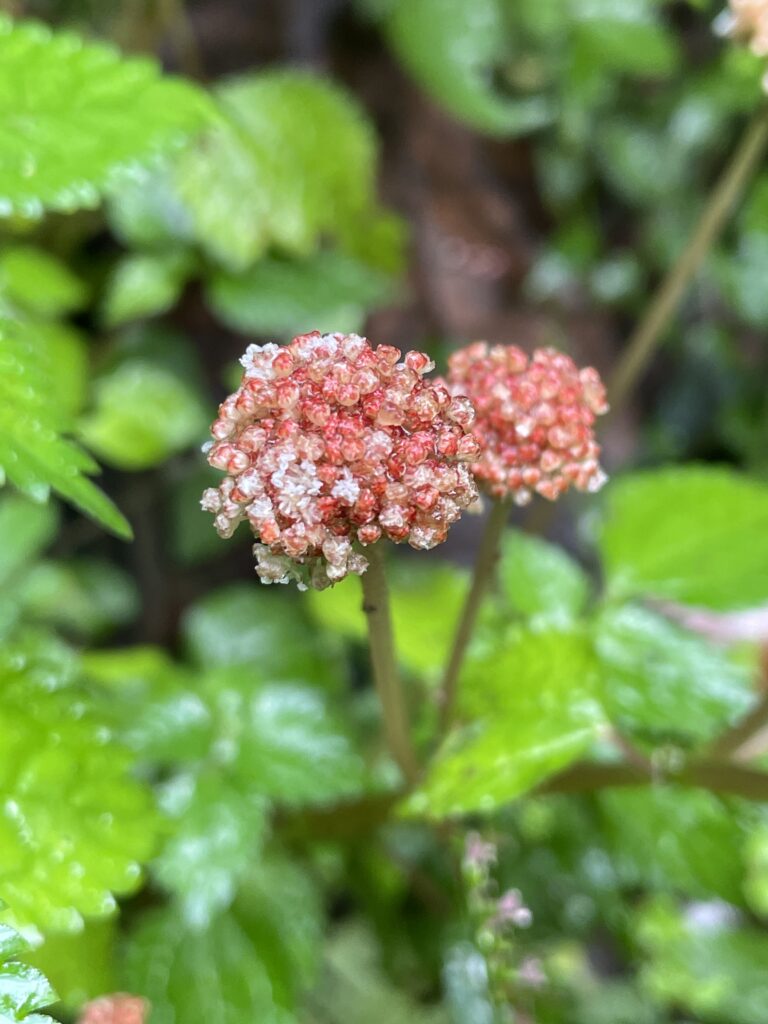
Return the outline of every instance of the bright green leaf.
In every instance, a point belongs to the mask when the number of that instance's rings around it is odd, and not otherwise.
[[[52,506],[35,504],[17,495],[5,494],[0,499],[0,536],[4,538],[4,542],[0,548],[0,584],[4,584],[22,567],[50,543],[55,533],[58,522],[56,511]]]
[[[613,596],[643,594],[719,609],[744,607],[768,601],[768,486],[737,472],[722,468],[697,466],[676,467],[637,473],[615,480],[607,492],[608,502],[600,543],[609,591]]]
[[[126,255],[117,265],[110,279],[103,307],[103,318],[107,327],[115,327],[137,319],[161,315],[169,310],[177,301],[192,265],[188,254],[180,250],[162,253]]]
[[[480,130],[499,135],[522,134],[550,123],[553,113],[547,100],[540,96],[517,98],[502,95],[493,83],[493,75],[506,56],[505,23],[501,0],[407,0],[398,0],[384,22],[386,33],[399,58],[419,82],[454,115]]]
[[[28,245],[14,245],[0,251],[0,295],[24,312],[45,317],[62,316],[82,308],[87,298],[87,291],[82,281],[72,272],[68,266],[44,250]]]
[[[96,472],[97,467],[91,458],[71,441],[61,436],[67,425],[60,408],[51,396],[57,394],[55,372],[40,344],[43,335],[38,336],[34,325],[15,323],[4,319],[0,325],[0,483],[6,478],[36,501],[44,501],[52,488],[102,525],[124,538],[131,538],[130,526],[108,498],[83,474]]]
[[[115,627],[130,622],[139,611],[140,603],[136,587],[131,576],[112,563],[94,559],[80,559],[70,562],[43,561],[30,568],[25,575],[18,597],[27,619],[44,622],[86,637],[96,637]]]
[[[72,1010],[77,1010],[87,1001],[116,990],[117,982],[115,975],[114,951],[116,930],[114,919],[86,921],[83,931],[73,934],[58,934],[46,935],[43,945],[24,955],[24,960],[43,972],[52,982],[63,1005]]]
[[[208,109],[204,94],[189,83],[160,77],[158,67],[148,59],[124,58],[107,44],[87,42],[71,32],[53,32],[38,22],[15,22],[4,15],[0,24],[0,121],[4,128],[0,141],[0,213],[39,217],[45,208],[65,212],[98,205],[99,193],[122,171],[132,170],[137,163],[149,161],[158,152],[180,143],[187,134],[201,124]]]
[[[125,470],[137,470],[156,465],[204,437],[209,418],[200,394],[185,380],[163,366],[141,359],[126,359],[95,382],[94,410],[80,421],[79,436],[102,460]]]
[[[605,719],[597,702],[598,676],[588,640],[579,634],[551,632],[519,633],[503,650],[486,659],[470,662],[462,678],[459,718],[465,723],[450,734],[430,765],[423,786],[405,803],[408,811],[437,817],[479,811],[489,811],[518,797],[583,754],[592,743]]]
[[[56,1001],[57,996],[47,979],[39,970],[27,964],[18,962],[16,958],[27,950],[27,943],[12,929],[5,925],[0,924],[0,1023],[5,1024],[15,1024],[20,1021],[29,1024],[54,1024],[52,1018],[37,1015],[35,1011],[47,1006]]]
[[[304,261],[262,260],[251,269],[239,275],[218,274],[213,276],[208,293],[210,302],[217,315],[229,326],[244,333],[288,338],[311,330],[353,332],[362,329],[367,312],[386,303],[392,296],[392,281],[383,274],[338,251],[328,250],[317,254]]]
[[[589,596],[590,586],[586,574],[562,549],[535,536],[517,531],[509,531],[504,539],[498,577],[506,603],[519,615],[539,621],[569,622],[583,611]]]

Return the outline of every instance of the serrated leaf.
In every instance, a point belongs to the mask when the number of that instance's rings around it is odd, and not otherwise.
[[[231,914],[218,917],[204,930],[183,929],[177,915],[168,910],[148,914],[129,938],[125,959],[124,976],[126,989],[146,997],[152,1004],[152,1024],[242,1024],[246,1021],[257,1021],[261,1024],[290,1024],[290,1019],[284,1011],[275,1005],[270,978],[256,947],[239,921]]]
[[[94,386],[94,409],[79,421],[79,435],[85,444],[106,462],[124,470],[139,470],[161,463],[171,455],[188,447],[204,436],[208,417],[201,395],[182,377],[161,365],[140,358],[124,360],[97,380]]]
[[[94,472],[98,467],[88,455],[63,435],[67,425],[61,410],[50,396],[56,394],[55,378],[33,326],[4,320],[0,324],[0,482],[7,479],[36,501],[46,500],[51,488],[104,526],[123,538],[131,538],[130,525],[106,496],[83,474]]]
[[[367,216],[374,215],[373,182],[375,147],[373,135],[354,101],[327,81],[300,72],[280,71],[242,77],[222,86],[218,92],[224,119],[206,138],[183,154],[177,168],[177,184],[181,197],[191,212],[197,237],[210,256],[234,272],[249,267],[272,246],[297,255],[310,255],[325,232],[338,238],[361,230]]]
[[[733,903],[743,903],[742,881],[743,875],[742,849],[750,826],[748,818],[708,791],[665,786],[606,790],[597,797],[602,814],[607,845],[619,875],[627,886],[679,892],[690,897],[708,899],[715,895]]]
[[[450,734],[429,766],[424,783],[406,802],[406,811],[435,817],[490,810],[513,800],[584,753],[605,721],[597,699],[599,687],[595,662],[587,638],[578,633],[543,632],[521,632],[509,640],[507,646],[489,658],[470,661],[462,677],[459,716],[463,724]]]
[[[59,522],[55,507],[38,505],[18,495],[6,494],[0,497],[0,536],[5,539],[0,551],[0,585],[5,585],[14,574],[51,542]]]
[[[110,738],[109,732],[89,713],[84,693],[68,687],[52,690],[44,675],[39,683],[31,666],[16,656],[2,672],[0,687],[0,732],[3,737],[0,762],[0,890],[15,920],[47,929],[64,931],[81,927],[83,915],[97,917],[110,914],[115,908],[114,894],[132,891],[140,881],[140,863],[148,858],[154,845],[155,817],[147,790],[127,775],[133,761]]]
[[[0,250],[0,296],[23,312],[44,317],[62,316],[82,308],[87,299],[87,291],[82,281],[60,260],[43,250],[30,245],[13,245]]]
[[[361,791],[364,780],[364,765],[320,692],[307,686],[287,683],[260,684],[251,673],[235,670],[220,670],[209,677],[206,688],[209,705],[214,709],[220,738],[218,744],[225,750],[229,771],[244,781],[248,780],[259,793],[286,804],[322,804]]]
[[[13,929],[0,923],[0,1023],[5,1024],[15,1024],[20,1021],[26,1024],[54,1024],[52,1018],[34,1012],[56,1001],[58,997],[48,980],[39,970],[27,964],[17,962],[17,957],[25,955],[29,947],[27,941]],[[0,902],[0,911],[5,906]]]
[[[442,565],[419,567],[394,563],[390,575],[391,607],[397,652],[404,665],[418,673],[435,674],[444,666],[465,596],[467,584],[466,575],[455,568]],[[367,636],[367,627],[360,590],[353,580],[323,592],[311,591],[306,596],[314,616],[325,629],[336,631],[352,638],[362,640]]]
[[[215,915],[230,906],[240,882],[259,852],[267,826],[267,805],[254,783],[241,785],[223,772],[207,771],[197,775],[187,774],[178,776],[164,786],[161,793],[161,807],[174,820],[174,832],[153,864],[154,874],[161,885],[179,900],[184,920],[193,928],[204,928]]]
[[[36,217],[46,208],[63,212],[97,205],[100,192],[120,173],[182,141],[185,135],[200,125],[208,111],[205,95],[190,83],[160,77],[158,66],[150,60],[124,57],[107,44],[87,42],[71,32],[54,32],[38,22],[14,22],[5,15],[0,22],[0,122],[4,127],[0,143],[0,213]]]
[[[539,622],[550,621],[568,623],[583,611],[589,596],[590,586],[588,578],[581,568],[563,549],[532,535],[509,530],[504,537],[498,577],[506,604],[515,612],[528,619],[534,619]]]
[[[353,332],[362,329],[367,312],[385,304],[393,295],[392,280],[385,275],[341,252],[328,250],[301,261],[266,259],[240,275],[217,273],[211,279],[207,294],[211,306],[224,323],[240,332],[289,338],[309,330]]]
[[[190,256],[182,250],[162,253],[126,255],[116,266],[110,279],[103,305],[103,317],[105,325],[113,328],[137,319],[160,315],[168,311],[177,301],[192,266]]]
[[[613,596],[649,595],[720,609],[745,607],[768,601],[768,486],[739,473],[725,468],[697,466],[676,467],[633,474],[613,481],[607,496],[608,503],[600,541],[608,589]]]
[[[666,742],[685,741],[707,742],[746,713],[754,700],[752,667],[729,656],[728,652],[682,629],[648,609],[629,605],[605,609],[594,622],[595,644],[604,679],[602,700],[608,714],[621,730],[637,731],[648,738]]]
[[[454,115],[480,130],[499,135],[521,134],[543,126],[552,120],[553,112],[548,101],[540,96],[517,98],[502,95],[493,83],[493,74],[506,54],[505,35],[506,25],[501,0],[407,0],[397,0],[384,22],[385,31],[399,58],[420,84]]]

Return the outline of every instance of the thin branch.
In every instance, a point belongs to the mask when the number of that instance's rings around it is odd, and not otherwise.
[[[768,108],[762,107],[750,123],[740,143],[710,196],[694,232],[685,248],[663,281],[647,312],[630,338],[609,384],[608,392],[614,410],[620,405],[639,379],[706,256],[724,228],[731,213],[764,153],[768,139]]]
[[[383,545],[379,543],[370,546],[365,552],[370,566],[361,578],[364,598],[363,607],[367,620],[370,651],[374,679],[382,709],[386,741],[393,757],[409,783],[414,783],[419,777],[418,761],[411,741],[402,687],[395,654],[387,583],[384,564]]]
[[[454,718],[459,677],[474,630],[483,600],[494,579],[501,541],[508,517],[508,505],[505,501],[492,500],[489,514],[484,527],[473,573],[472,581],[454,637],[453,645],[442,681],[440,719],[441,733],[447,732]]]

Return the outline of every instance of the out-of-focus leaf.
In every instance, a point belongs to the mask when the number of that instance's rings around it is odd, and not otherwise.
[[[193,240],[194,235],[191,215],[179,196],[174,184],[171,160],[164,160],[119,183],[109,192],[107,210],[110,224],[118,238],[128,247],[164,250]]]
[[[191,607],[185,614],[182,625],[187,650],[193,661],[206,668],[225,667],[244,667],[256,672],[261,679],[305,679],[309,681],[326,681],[332,669],[322,641],[302,618],[300,608],[287,597],[262,590],[255,584],[235,584],[211,593]]]
[[[124,538],[131,538],[130,526],[108,498],[83,474],[95,472],[98,467],[86,453],[63,435],[69,425],[55,399],[56,391],[55,369],[42,357],[34,326],[3,320],[0,324],[0,484],[7,479],[36,501],[46,500],[52,488],[102,525]]]
[[[225,119],[199,143],[184,154],[177,169],[177,186],[191,212],[197,237],[208,253],[230,271],[241,271],[255,262],[271,245],[297,255],[309,256],[325,233],[342,239],[363,230],[366,218],[374,215],[373,184],[375,149],[373,136],[355,103],[329,82],[295,71],[277,71],[242,77],[219,88],[218,95]]]
[[[657,4],[647,0],[624,0],[618,5],[611,0],[590,0],[589,3],[573,4],[575,45],[579,48],[581,58],[590,60],[604,72],[611,70],[631,74],[664,76],[673,71],[679,59],[674,36],[658,21]]]
[[[41,362],[48,366],[55,385],[54,391],[48,395],[49,402],[60,409],[63,416],[68,417],[79,413],[85,403],[89,382],[89,355],[85,338],[80,332],[66,324],[55,321],[36,320],[27,322],[25,331],[34,344]]]
[[[27,949],[27,944],[17,932],[5,925],[0,924],[0,1021],[4,1024],[15,1024],[20,1021],[26,1024],[53,1024],[52,1018],[34,1013],[56,1001],[57,995],[45,976],[37,969],[27,964],[18,962],[17,957],[24,954]]]
[[[177,301],[191,267],[190,255],[180,249],[163,253],[137,254],[124,257],[116,266],[110,280],[103,307],[103,318],[107,327],[115,327],[137,319],[160,315],[168,311]]]
[[[148,858],[154,845],[156,818],[147,789],[128,776],[133,760],[111,740],[109,731],[89,712],[84,693],[72,688],[53,689],[47,681],[38,682],[30,666],[17,656],[3,672],[0,684],[0,798],[0,890],[15,920],[55,931],[77,930],[82,924],[82,916],[102,917],[115,910],[114,894],[131,892],[140,881],[140,864]]]
[[[541,622],[549,620],[567,624],[583,611],[589,596],[589,580],[581,568],[564,550],[537,537],[517,531],[509,531],[504,539],[499,570],[499,578],[507,605],[521,616]]]
[[[58,524],[58,517],[54,508],[48,505],[38,505],[18,495],[6,494],[0,498],[0,535],[3,539],[3,543],[0,547],[0,585],[5,585],[16,572],[44,549],[53,538]]]
[[[79,434],[83,441],[106,462],[125,470],[137,470],[156,465],[204,436],[208,415],[201,397],[188,382],[164,367],[141,359],[126,359],[95,382],[95,408],[80,421]]]
[[[64,315],[81,308],[87,299],[87,291],[83,283],[66,265],[46,251],[30,245],[13,245],[0,251],[0,296],[22,311],[44,317],[54,317]]]
[[[266,827],[266,802],[258,791],[258,781],[240,786],[225,774],[210,771],[195,775],[191,773],[177,776],[164,786],[161,795],[161,808],[176,821],[174,831],[153,866],[154,874],[162,886],[178,898],[184,919],[192,928],[204,928],[216,914],[228,907],[234,898],[237,886],[249,866],[259,855],[261,843]]]
[[[24,960],[40,970],[51,980],[63,1005],[74,1012],[88,1000],[115,991],[117,984],[115,973],[115,919],[87,921],[80,932],[73,934],[58,934],[46,935],[44,944],[31,952],[24,954]]]
[[[256,1021],[260,1024],[290,1024],[291,1018],[275,1004],[270,977],[256,946],[241,923],[231,914],[220,916],[203,929],[184,928],[177,914],[170,909],[153,912],[144,918],[128,940],[124,969],[124,988],[146,997],[152,1004],[152,1024],[241,1024],[247,1021]]]
[[[595,621],[595,644],[604,677],[603,703],[609,715],[622,729],[629,728],[662,740],[689,739],[704,743],[741,717],[753,703],[752,671],[748,665],[737,661],[724,650],[682,629],[647,609],[632,604],[616,608],[607,608]]]
[[[768,600],[768,486],[735,471],[701,466],[676,467],[633,474],[613,481],[608,493],[608,504],[600,542],[609,592],[614,596],[644,594],[720,609],[746,607]]]
[[[488,811],[513,800],[584,753],[605,721],[597,699],[599,690],[597,670],[588,640],[580,634],[551,632],[518,633],[503,650],[486,659],[470,662],[462,678],[459,718],[464,724],[449,735],[430,765],[421,787],[406,802],[407,811],[438,817],[477,811]]]
[[[452,1012],[452,1019],[470,1024],[494,1024],[494,1012],[488,989],[487,967],[484,958],[476,946],[467,941],[456,945],[449,950],[443,970],[443,977],[448,1005]]]
[[[83,559],[71,562],[44,561],[29,569],[20,588],[19,598],[27,618],[47,623],[89,637],[99,636],[110,629],[129,622],[139,611],[139,598],[133,579],[118,567],[108,562],[94,559]]]
[[[320,804],[359,792],[363,788],[364,768],[362,761],[320,692],[307,686],[287,683],[261,684],[251,671],[234,668],[216,672],[207,679],[207,698],[216,718],[218,734],[217,744],[231,772],[244,782],[249,781],[259,793],[286,804]]]
[[[611,856],[626,885],[680,892],[689,896],[706,899],[716,895],[733,903],[743,903],[742,884],[743,866],[742,849],[749,825],[747,819],[708,791],[667,786],[607,790],[598,797]]]
[[[683,1008],[709,1024],[763,1024],[768,997],[768,938],[758,929],[737,927],[726,907],[716,902],[693,905],[681,913],[668,900],[660,899],[645,908],[636,926],[637,937],[647,957],[641,976],[646,991],[661,1004]]]
[[[386,303],[393,295],[392,281],[387,276],[338,251],[328,250],[301,261],[266,259],[240,275],[216,274],[211,281],[208,294],[212,307],[225,324],[239,331],[261,335],[291,337],[311,330],[353,332],[361,329],[368,311]]]
[[[407,667],[418,673],[436,674],[445,663],[466,592],[467,584],[464,573],[442,564],[426,568],[394,563],[390,583],[392,617],[398,655]],[[367,629],[360,588],[351,581],[323,592],[311,591],[307,596],[314,616],[323,627],[356,639],[364,639]]]
[[[209,106],[204,93],[189,83],[161,78],[156,64],[146,59],[124,58],[107,44],[87,42],[70,32],[53,32],[38,22],[16,22],[4,15],[0,24],[0,119],[5,126],[0,152],[0,213],[39,217],[45,208],[65,212],[97,205],[100,193],[118,174],[178,143],[205,119]]]
[[[547,99],[537,95],[518,98],[503,95],[493,84],[493,76],[506,56],[505,23],[501,0],[411,0],[397,0],[384,22],[385,31],[399,58],[420,84],[454,115],[482,131],[502,135],[522,134],[551,122],[553,112]]]

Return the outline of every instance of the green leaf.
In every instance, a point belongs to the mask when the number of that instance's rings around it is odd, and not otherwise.
[[[44,317],[62,316],[82,308],[87,299],[87,291],[83,283],[63,262],[43,250],[30,245],[14,245],[0,251],[0,295],[23,312]]]
[[[177,821],[173,834],[154,863],[153,870],[158,882],[179,899],[184,919],[191,927],[204,928],[218,912],[227,909],[234,898],[238,884],[258,854],[266,828],[266,803],[253,783],[241,786],[224,774],[210,771],[198,775],[188,774],[177,776],[163,787],[160,807]]]
[[[743,866],[742,850],[751,821],[709,791],[689,789],[666,786],[606,790],[597,797],[603,815],[605,835],[612,861],[627,886],[680,892],[688,896],[709,899],[715,894],[732,903],[744,903],[742,888]]]
[[[131,538],[130,526],[108,498],[82,474],[95,472],[97,465],[80,448],[62,435],[67,425],[52,395],[56,394],[55,372],[41,346],[42,337],[36,334],[34,326],[5,320],[0,323],[0,483],[6,478],[36,501],[44,501],[52,488],[102,525],[123,538]]]
[[[400,60],[421,85],[454,115],[477,129],[493,134],[506,135],[521,134],[542,127],[552,120],[553,112],[547,100],[540,96],[517,98],[502,95],[493,84],[493,77],[506,55],[505,32],[506,24],[501,0],[406,0],[398,0],[384,22],[385,31]]]
[[[741,717],[753,703],[752,666],[737,661],[720,647],[682,629],[648,609],[629,605],[605,609],[594,622],[595,644],[604,677],[603,703],[610,718],[622,729],[634,730],[658,741],[708,741]]]
[[[20,1021],[29,1024],[54,1024],[52,1018],[36,1015],[35,1011],[49,1005],[57,1000],[57,995],[44,975],[38,970],[26,964],[17,962],[16,957],[25,952],[28,945],[17,932],[5,925],[0,924],[0,1023],[5,1024],[15,1024]]]
[[[3,737],[0,762],[0,888],[15,920],[54,931],[78,930],[83,916],[100,917],[115,911],[114,894],[133,891],[140,880],[140,863],[148,858],[154,845],[155,819],[148,790],[128,776],[133,760],[115,744],[101,722],[90,713],[84,693],[69,687],[54,689],[45,674],[38,680],[31,664],[19,656],[9,657],[8,666],[0,669],[0,733]]]
[[[205,668],[242,666],[257,670],[260,678],[267,680],[284,678],[326,681],[336,669],[329,661],[323,642],[302,618],[300,606],[288,597],[265,591],[254,583],[232,585],[212,592],[187,610],[182,621],[182,629],[188,654],[194,662]]]
[[[440,564],[429,567],[394,562],[390,574],[391,606],[397,653],[405,666],[417,673],[434,675],[442,669],[448,654],[468,585],[465,574],[452,567]],[[349,582],[322,592],[310,591],[306,596],[314,616],[325,629],[337,631],[352,638],[362,640],[367,636],[366,618],[362,610],[362,599],[359,586]]]
[[[146,59],[124,58],[107,44],[87,42],[71,32],[53,32],[37,22],[15,22],[4,16],[0,22],[0,120],[4,127],[0,144],[0,213],[39,217],[45,208],[65,212],[98,205],[99,193],[122,172],[183,141],[184,136],[201,124],[209,108],[204,94],[189,83],[160,77],[158,65]]]
[[[0,585],[5,585],[16,572],[44,549],[54,537],[58,523],[58,517],[55,509],[50,506],[38,505],[18,495],[6,494],[0,497],[0,536],[5,539],[0,549]]]
[[[276,71],[243,77],[230,82],[217,90],[225,119],[198,144],[183,154],[177,169],[177,185],[182,198],[191,211],[197,237],[211,257],[232,271],[245,270],[272,246],[303,257],[312,253],[325,233],[338,238],[364,231],[365,221],[376,213],[373,198],[375,147],[373,135],[354,101],[328,81],[295,71]]]
[[[361,329],[368,311],[387,303],[393,294],[391,279],[351,257],[329,249],[300,262],[271,259],[262,260],[251,269],[239,275],[215,274],[209,284],[208,295],[211,306],[225,324],[244,333],[288,338],[311,330],[353,332]]]
[[[145,996],[152,1004],[152,1024],[243,1024],[247,1021],[257,1021],[261,1024],[290,1024],[290,1018],[275,1005],[270,977],[257,948],[240,922],[231,914],[220,916],[202,930],[185,929],[177,916],[169,910],[162,910],[146,916],[129,939],[125,960],[124,977],[125,988]]]
[[[116,266],[109,282],[103,305],[103,319],[106,326],[112,328],[137,319],[161,315],[166,312],[176,303],[192,266],[190,256],[185,251],[177,250],[164,253],[130,255],[123,258]]]
[[[285,683],[259,684],[249,672],[228,669],[216,672],[209,677],[206,688],[207,699],[216,717],[218,738],[215,746],[226,752],[226,762],[230,771],[244,783],[248,782],[261,794],[286,804],[321,804],[360,792],[364,782],[364,766],[321,693],[307,686]]]
[[[638,473],[615,480],[608,492],[608,505],[600,541],[609,593],[615,597],[642,594],[721,609],[745,607],[768,601],[768,486],[729,469],[698,466],[677,467]]]
[[[114,992],[117,986],[115,974],[115,919],[87,921],[80,932],[73,934],[58,934],[46,935],[43,945],[24,955],[25,961],[43,972],[51,981],[58,994],[62,1005],[74,1011],[78,1009],[87,1001],[107,993]]]
[[[590,593],[589,580],[578,564],[567,555],[563,549],[532,535],[517,531],[508,531],[504,538],[499,569],[499,577],[505,602],[512,610],[523,617],[541,622],[549,621],[566,624],[583,612]]]
[[[138,358],[120,362],[95,382],[94,410],[80,421],[79,436],[102,460],[124,470],[137,470],[155,466],[204,437],[208,418],[202,398],[195,388],[179,375],[154,362]]]
[[[54,321],[29,320],[25,328],[30,337],[34,336],[34,343],[41,359],[55,371],[55,391],[47,397],[50,402],[61,410],[62,416],[68,418],[80,412],[85,402],[89,384],[89,352],[85,337],[77,330],[66,324]]]
[[[626,0],[618,7],[609,0],[592,0],[589,4],[575,5],[574,20],[575,45],[582,60],[590,61],[602,69],[630,74],[664,76],[674,71],[678,62],[678,53],[673,35],[660,23],[656,10],[657,5],[647,0]]]
[[[493,809],[516,798],[583,754],[594,740],[605,719],[597,702],[598,676],[588,639],[580,634],[552,632],[519,632],[504,649],[485,659],[470,662],[462,678],[460,720],[465,723],[450,734],[431,763],[421,788],[406,802],[406,811],[438,817]]]
[[[662,1004],[685,1009],[707,1024],[763,1024],[768,1003],[768,939],[763,931],[752,928],[737,928],[722,909],[718,919],[716,906],[710,920],[698,920],[695,906],[681,913],[667,899],[659,899],[645,908],[636,927],[638,939],[648,958],[641,975],[647,995]]]
[[[107,214],[113,231],[126,247],[131,248],[166,250],[193,241],[194,235],[191,214],[182,201],[175,187],[171,160],[167,158],[159,162],[155,162],[137,178],[122,180],[108,194]]]

